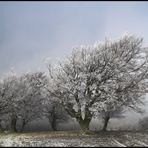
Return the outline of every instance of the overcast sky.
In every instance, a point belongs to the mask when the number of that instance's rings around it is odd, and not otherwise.
[[[54,62],[58,59],[62,58],[69,54],[74,46],[79,46],[85,44],[92,44],[99,40],[103,40],[107,37],[112,38],[117,38],[121,36],[124,32],[128,32],[139,36],[144,38],[144,45],[147,46],[148,44],[148,2],[0,2],[0,73],[5,73],[9,71],[12,66],[15,70],[18,74],[19,73],[30,71],[35,71],[40,70],[44,71],[46,68],[44,62],[44,58],[50,57]]]

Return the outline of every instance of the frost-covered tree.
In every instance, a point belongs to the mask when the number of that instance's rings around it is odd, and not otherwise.
[[[139,120],[139,129],[142,130],[148,130],[148,117],[146,115],[145,117]]]
[[[148,56],[146,52],[147,51],[142,48],[142,39],[136,37],[132,35],[129,36],[125,35],[120,39],[116,41],[107,41],[99,47],[100,47],[100,53],[104,53],[105,54],[101,54],[102,60],[106,62],[105,66],[104,67],[104,73],[101,79],[105,76],[105,81],[103,80],[102,82],[102,80],[98,83],[99,87],[98,88],[101,92],[100,98],[101,98],[100,102],[95,103],[97,107],[98,105],[98,112],[103,113],[101,112],[107,113],[105,118],[104,116],[104,125],[105,123],[103,130],[106,130],[107,124],[112,114],[113,113],[121,109],[131,109],[137,112],[141,113],[143,112],[140,107],[144,102],[144,95],[146,94],[148,73]],[[96,55],[97,57],[97,52]]]
[[[147,85],[148,67],[148,62],[147,53],[143,50],[142,45],[142,39],[136,37],[132,35],[125,35],[120,39],[116,41],[111,41],[107,40],[103,43],[99,43],[99,42],[92,46],[84,46],[73,50],[72,54],[62,63],[61,63],[54,69],[49,63],[48,67],[50,74],[50,86],[49,90],[51,95],[58,98],[64,106],[66,110],[72,117],[76,118],[80,125],[82,130],[86,130],[89,128],[89,124],[95,113],[107,115],[104,118],[106,127],[110,117],[110,115],[124,107],[127,108],[127,107],[136,111],[140,111],[139,105],[143,103],[143,96],[146,92]],[[106,130],[106,128],[102,129]]]
[[[50,123],[53,130],[56,131],[57,129],[57,124],[64,122],[68,122],[70,119],[70,117],[62,105],[62,104],[59,103],[59,100],[55,99],[57,98],[52,98],[52,100],[49,96],[49,98],[46,98],[45,102],[44,100],[44,116],[48,118],[49,122]]]
[[[0,94],[0,109],[1,107],[0,112],[1,116],[6,115],[4,114],[9,114],[10,117],[11,115],[11,130],[12,130],[16,131],[16,127],[15,124],[16,126],[17,116],[17,103],[18,99],[17,95],[18,95],[17,93],[19,89],[19,83],[18,79],[16,75],[11,75],[3,79],[0,85],[1,85]]]
[[[22,99],[19,100],[19,116],[23,122],[22,127],[23,130],[24,128],[27,123],[32,121],[38,118],[42,118],[43,116],[48,118],[53,130],[57,130],[57,123],[59,123],[63,121],[68,121],[69,117],[65,110],[64,109],[59,103],[57,99],[51,99],[49,95],[48,86],[50,85],[48,80],[45,74],[41,72],[38,72],[34,73],[24,74],[20,79],[22,85],[20,87],[21,92],[19,94],[20,98],[22,95]]]
[[[43,111],[44,105],[43,107],[43,102],[46,98],[47,96],[46,91],[44,87],[46,85],[47,81],[46,76],[41,72],[38,72],[34,73],[24,74],[24,75],[20,77],[20,88],[19,97],[21,97],[21,98],[18,103],[19,116],[22,120],[23,121],[22,128],[23,129],[27,123],[37,118],[41,118],[43,115]]]
[[[96,80],[94,75],[93,72],[93,66],[92,68],[93,60],[92,62],[93,55],[91,47],[83,48],[83,47],[79,49],[74,49],[71,56],[64,62],[62,63],[55,69],[49,65],[48,70],[49,68],[50,78],[50,84],[51,84],[49,89],[51,96],[57,97],[63,105],[71,117],[76,118],[76,119],[80,125],[82,131],[83,129],[84,131],[89,129],[89,124],[93,116],[93,112],[90,109],[99,97],[97,92],[95,92],[95,84]]]
[[[102,130],[105,131],[107,128],[108,123],[111,117],[112,118],[118,118],[118,119],[126,117],[124,115],[125,111],[121,106],[120,108],[115,110],[116,111],[105,111],[99,112],[99,117],[101,117],[102,118],[104,122]]]
[[[1,89],[0,90],[0,112],[1,116],[5,116],[5,114],[9,114],[9,116],[11,119],[11,130],[16,131],[17,131],[16,125],[17,123],[18,118],[21,118],[23,122],[23,127],[29,122],[35,119],[36,118],[41,117],[43,113],[43,107],[42,103],[45,98],[46,100],[46,92],[43,86],[46,85],[46,76],[41,72],[35,72],[37,73],[33,73],[25,74],[21,76],[17,76],[15,75],[4,78],[0,84]]]

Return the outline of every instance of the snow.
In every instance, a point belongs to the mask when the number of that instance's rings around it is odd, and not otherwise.
[[[143,143],[145,142],[137,141],[141,146],[145,146],[148,147],[148,144]]]
[[[8,136],[1,137],[0,140],[0,145],[6,147],[10,147],[14,145],[21,145],[22,143],[19,137],[16,137],[16,138],[12,135],[6,135]]]
[[[127,146],[121,143],[115,139],[112,140],[118,144],[118,146],[122,147],[126,147]]]

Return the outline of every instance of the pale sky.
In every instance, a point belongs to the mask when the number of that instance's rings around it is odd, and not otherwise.
[[[12,66],[17,73],[21,73],[29,71],[35,71],[40,70],[45,71],[46,69],[44,62],[44,59],[50,57],[53,62],[57,60],[57,59],[61,59],[70,54],[73,47],[88,44],[92,45],[99,40],[103,40],[107,37],[112,38],[119,38],[123,33],[127,32],[144,38],[144,46],[148,45],[148,2],[65,2],[43,2],[0,2],[0,73],[5,73],[9,71]]]

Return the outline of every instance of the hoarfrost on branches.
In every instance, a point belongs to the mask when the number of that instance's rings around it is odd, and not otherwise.
[[[85,121],[81,126],[88,129],[88,125],[86,125],[86,121],[89,123],[96,112],[99,114],[103,114],[109,118],[113,115],[113,112],[122,112],[121,110],[128,108],[132,109],[141,113],[141,109],[139,108],[139,104],[143,104],[143,96],[146,92],[147,85],[146,81],[148,76],[148,57],[147,53],[143,50],[142,45],[142,39],[134,36],[135,35],[124,35],[120,39],[113,41],[106,39],[104,43],[97,43],[93,46],[82,46],[79,48],[74,48],[71,55],[62,64],[61,62],[59,66],[56,70],[52,75],[51,80],[50,94],[58,98],[65,107],[68,113],[73,117],[75,117],[80,124]]]

